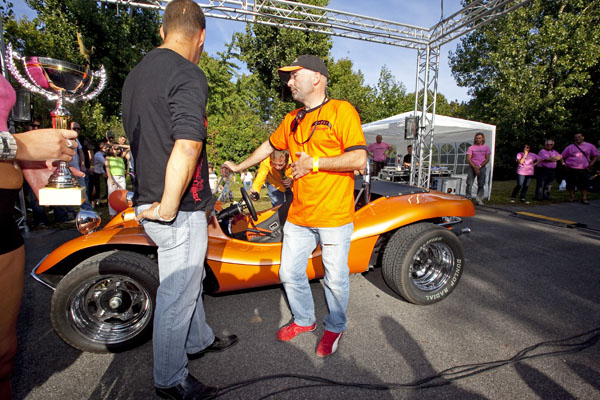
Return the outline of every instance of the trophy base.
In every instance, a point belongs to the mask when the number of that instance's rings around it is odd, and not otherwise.
[[[52,188],[46,187],[39,190],[39,204],[43,206],[79,206],[85,201],[85,188],[81,187],[71,188]]]

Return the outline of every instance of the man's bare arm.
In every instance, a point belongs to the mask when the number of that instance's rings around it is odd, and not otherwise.
[[[236,164],[230,161],[226,161],[223,166],[234,172],[238,172],[244,170],[257,164],[264,160],[265,158],[269,157],[274,150],[269,141],[267,140],[260,145],[251,155],[239,164]]]

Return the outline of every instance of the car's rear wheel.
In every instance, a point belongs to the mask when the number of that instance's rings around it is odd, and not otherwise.
[[[456,235],[449,230],[429,223],[419,223],[398,229],[389,240],[384,251],[382,261],[382,269],[384,278],[389,287],[409,302],[421,305],[427,305],[435,303],[445,298],[454,290],[460,279],[464,265],[464,259],[462,246]]]
[[[157,264],[144,255],[125,251],[110,251],[93,256],[79,264],[64,277],[57,286],[51,302],[51,319],[53,327],[61,338],[68,344],[80,350],[95,353],[116,352],[132,348],[146,341],[151,335],[156,293],[159,283]]]

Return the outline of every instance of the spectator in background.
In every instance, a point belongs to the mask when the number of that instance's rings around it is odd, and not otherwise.
[[[526,199],[526,195],[530,182],[534,175],[534,168],[538,160],[538,156],[535,154],[530,152],[530,145],[526,144],[523,151],[518,153],[516,158],[517,166],[517,183],[511,195],[510,202],[514,203],[519,190],[521,190],[520,201],[526,204],[530,204]]]
[[[413,147],[412,145],[408,145],[407,148],[407,154],[404,156],[403,161],[403,165],[405,168],[409,168],[411,167],[412,159],[412,153]]]
[[[259,199],[262,186],[266,183],[269,198],[273,207],[282,203],[292,198],[291,187],[293,183],[291,177],[291,166],[289,163],[289,152],[286,150],[274,150],[269,157],[265,159],[261,162],[254,182],[251,189],[251,196],[255,201]]]
[[[251,172],[248,170],[244,170],[246,171],[242,171],[241,178],[244,189],[248,192],[250,192],[252,188],[252,181],[253,177]]]
[[[581,193],[583,204],[590,204],[587,198],[588,184],[588,173],[591,172],[600,152],[592,144],[585,142],[583,134],[578,133],[574,135],[574,143],[566,147],[562,153],[563,163],[566,167],[566,173],[567,189],[571,195],[569,201],[573,202],[575,200],[574,195],[576,186]]]
[[[99,205],[101,197],[101,179],[106,179],[105,166],[105,154],[104,152],[106,144],[103,142],[96,144],[93,162],[93,174],[90,175],[92,190],[91,198],[92,204]]]
[[[126,187],[126,177],[125,179],[126,171],[125,163],[121,155],[121,151],[119,147],[115,146],[110,146],[107,151],[107,155],[105,158],[105,167],[107,179],[107,195],[109,196],[113,191],[127,188]],[[109,201],[108,206],[110,215],[113,216],[118,212],[111,207]]]
[[[111,131],[107,131],[106,136],[106,143],[110,145],[117,144],[115,141],[115,134]]]
[[[397,164],[397,154],[396,147],[395,145],[391,145],[391,147],[389,151],[385,161],[385,165],[392,166],[396,166]]]
[[[211,190],[212,194],[216,194],[217,187],[218,177],[214,169],[214,164],[210,163],[208,165],[209,179],[209,183]]]
[[[82,146],[79,140],[80,139],[76,139],[77,144],[77,148],[72,160],[68,165],[73,169],[77,169],[85,174],[87,171],[85,164],[85,157]],[[93,208],[91,205],[87,196],[87,190],[84,194],[85,198],[81,208],[85,210],[92,210]],[[72,121],[71,124],[71,130],[76,131],[80,136],[81,132],[81,127],[79,123]],[[79,177],[75,176],[76,180],[80,187],[86,188],[85,177]]]
[[[131,183],[133,187],[135,176],[133,169],[133,158],[130,150],[130,146],[127,143],[127,139],[125,135],[120,135],[117,139],[117,146],[121,151],[121,156],[126,166],[127,175],[131,176]]]
[[[373,176],[377,176],[379,172],[385,165],[385,161],[392,147],[387,143],[382,141],[382,136],[377,134],[376,138],[376,142],[371,144],[367,148],[367,152],[372,158],[374,162],[374,167]]]
[[[554,148],[554,140],[549,139],[546,140],[544,148],[539,151],[538,155],[539,161],[536,170],[536,189],[535,200],[541,201],[550,199],[550,190],[555,176],[555,172],[557,165],[557,161],[561,160],[562,156]]]
[[[94,146],[89,138],[85,137],[83,140],[82,146],[83,146],[84,163],[86,176],[85,175],[86,190],[86,194],[88,199],[93,208],[93,206],[91,203],[92,193],[92,184],[90,176],[93,174],[93,166],[94,150]]]
[[[473,182],[477,177],[477,190],[476,203],[479,205],[483,205],[483,198],[485,194],[484,188],[486,183],[487,169],[487,165],[489,162],[491,151],[489,147],[485,143],[485,136],[480,132],[474,136],[474,144],[468,148],[466,159],[470,167],[467,170],[466,195],[468,199],[471,199]]]

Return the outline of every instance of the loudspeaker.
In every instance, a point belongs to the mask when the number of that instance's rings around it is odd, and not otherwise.
[[[31,122],[32,118],[32,114],[31,93],[27,90],[23,88],[16,88],[16,101],[14,106],[12,110],[12,117],[13,121],[18,122]]]
[[[418,116],[414,116],[412,117],[405,117],[405,129],[404,138],[407,139],[414,139],[417,137],[418,133],[419,122],[419,118]]]

